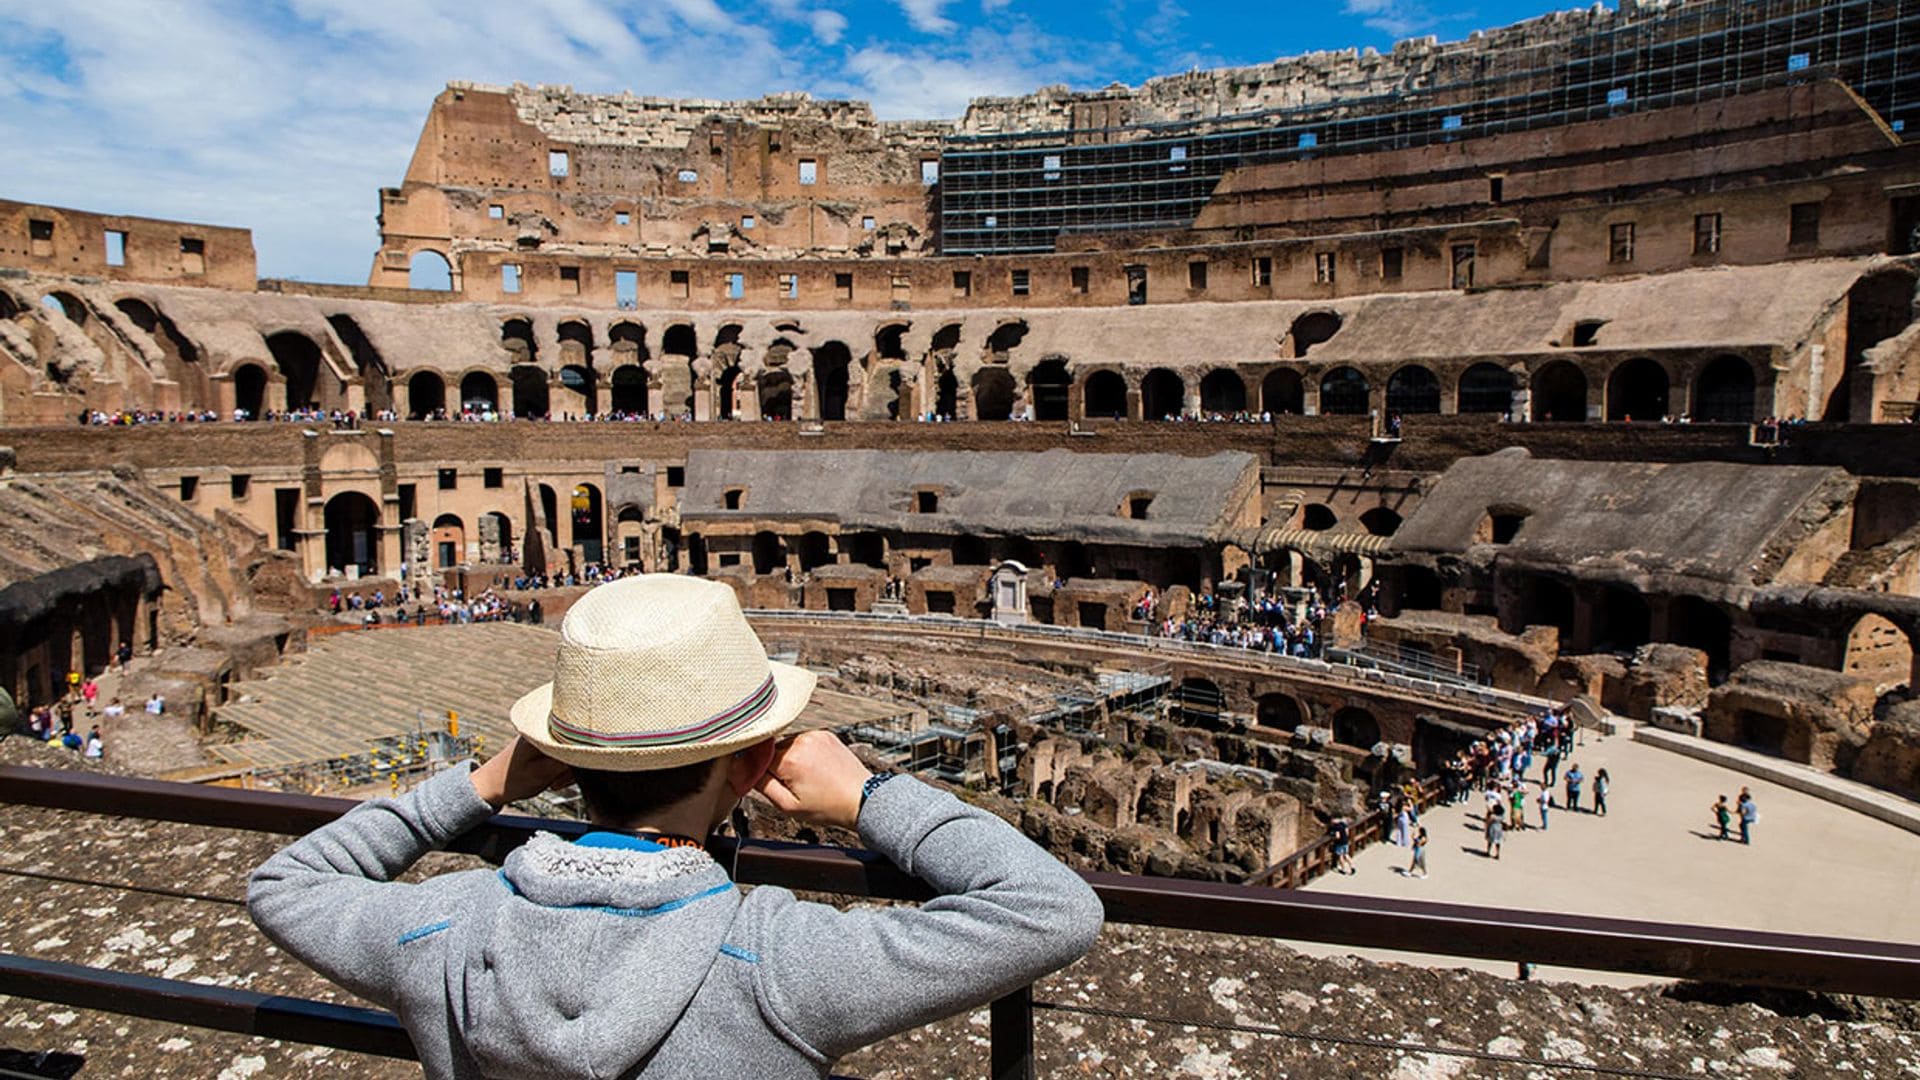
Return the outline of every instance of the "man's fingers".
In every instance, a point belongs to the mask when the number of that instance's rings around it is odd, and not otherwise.
[[[800,801],[789,787],[780,779],[770,772],[761,779],[755,789],[768,799],[775,807],[783,812],[790,813],[800,808]]]

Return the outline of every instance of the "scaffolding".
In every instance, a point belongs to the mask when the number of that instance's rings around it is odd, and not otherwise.
[[[1860,95],[1899,134],[1920,104],[1920,0],[1703,0],[1623,18],[1603,29],[1510,48],[1446,52],[1417,86],[1389,95],[1199,120],[1088,130],[948,136],[943,142],[939,181],[940,251],[946,255],[1052,253],[1061,234],[1188,228],[1222,176],[1236,166],[1410,147],[1572,124],[1822,79],[1838,79]]]

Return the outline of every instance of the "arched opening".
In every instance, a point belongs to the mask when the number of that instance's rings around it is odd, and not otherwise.
[[[88,319],[88,312],[83,302],[73,294],[62,291],[58,291],[43,296],[41,303],[44,309],[59,313],[77,326],[84,326]]]
[[[754,572],[759,575],[773,574],[778,569],[785,567],[786,561],[781,537],[769,531],[762,531],[755,534],[751,543],[751,554]]]
[[[1741,747],[1777,757],[1788,756],[1788,724],[1785,718],[1743,709],[1737,712],[1737,729],[1735,740]]]
[[[1753,366],[1746,360],[1738,356],[1726,355],[1714,359],[1702,370],[1695,383],[1691,413],[1693,419],[1701,422],[1752,423],[1756,415],[1755,402],[1756,383]]]
[[[1260,726],[1290,731],[1304,723],[1304,717],[1297,700],[1284,693],[1275,692],[1261,695],[1256,701],[1256,721]]]
[[[1874,679],[1881,690],[1909,681],[1913,668],[1914,651],[1911,641],[1903,630],[1891,621],[1877,614],[1867,613],[1855,622],[1847,637],[1842,670],[1848,673]]]
[[[498,543],[498,561],[509,564],[517,562],[517,551],[514,545],[514,530],[511,518],[501,511],[490,511],[483,515],[484,519],[491,521]]]
[[[604,557],[603,501],[599,489],[593,484],[578,484],[572,489],[570,501],[571,539],[573,546],[580,549],[584,562],[599,563]]]
[[[451,291],[453,287],[451,263],[446,256],[436,250],[424,249],[413,253],[409,265],[409,289],[431,291]]]
[[[1376,506],[1364,512],[1359,519],[1370,535],[1390,538],[1402,524],[1402,516],[1387,506]]]
[[[1609,421],[1624,421],[1636,419],[1646,422],[1660,422],[1668,413],[1669,379],[1665,368],[1651,358],[1635,358],[1618,365],[1610,375],[1607,384],[1606,416]]]
[[[327,321],[343,345],[347,347],[357,373],[363,381],[367,411],[376,412],[391,407],[390,370],[384,358],[355,320],[347,314],[329,315]],[[163,324],[163,348],[167,337],[177,336],[170,324]]]
[[[1292,369],[1280,368],[1271,371],[1263,378],[1261,389],[1262,411],[1276,415],[1298,415],[1304,412],[1304,384],[1300,373]]]
[[[1029,396],[1032,403],[1034,419],[1041,421],[1063,421],[1068,419],[1068,408],[1071,379],[1066,362],[1055,357],[1038,363],[1028,377]]]
[[[1021,343],[1028,332],[1028,326],[1023,319],[1005,323],[998,327],[989,335],[986,345],[988,353],[1004,359]]]
[[[630,321],[620,321],[609,328],[609,346],[616,364],[639,363],[647,359],[646,330],[643,325]]]
[[[643,564],[642,551],[645,539],[644,532],[644,514],[638,506],[630,504],[619,509],[615,516],[615,538],[614,553],[623,567],[638,568]],[[664,568],[669,572],[676,568],[677,562],[670,547]],[[666,529],[661,536],[664,543]]]
[[[1110,370],[1092,372],[1086,379],[1083,391],[1083,413],[1088,418],[1124,419],[1127,415],[1127,387],[1123,376]]]
[[[782,370],[763,372],[758,381],[758,397],[762,418],[776,420],[790,420],[792,416],[792,396],[793,380],[791,375]]]
[[[1381,741],[1381,731],[1378,721],[1368,710],[1355,706],[1340,708],[1332,717],[1333,738],[1336,743],[1369,751]]]
[[[1185,393],[1184,382],[1178,374],[1163,368],[1156,368],[1149,372],[1142,381],[1142,414],[1145,419],[1155,421],[1172,419],[1182,414],[1185,403]]]
[[[1204,414],[1232,415],[1244,411],[1247,406],[1247,395],[1245,383],[1236,372],[1226,369],[1216,369],[1204,375],[1200,384],[1201,408]]]
[[[648,414],[647,376],[639,363],[628,363],[616,368],[611,374],[611,410],[616,413],[637,416]]]
[[[1337,523],[1336,515],[1330,507],[1324,504],[1310,504],[1303,508],[1301,518],[1301,528],[1316,531],[1323,531],[1333,528]]]
[[[510,368],[510,377],[515,415],[522,418],[544,418],[550,411],[548,379],[545,371],[533,365],[521,364]]]
[[[1171,695],[1174,715],[1179,722],[1209,726],[1218,725],[1225,708],[1225,697],[1217,683],[1203,677],[1191,676],[1178,683]]]
[[[1386,395],[1386,410],[1391,415],[1438,414],[1441,406],[1441,389],[1438,379],[1430,369],[1419,365],[1408,365],[1397,370],[1389,378]]]
[[[878,568],[885,568],[885,542],[882,534],[875,532],[841,533],[840,540],[842,550],[847,553],[852,563]]]
[[[957,415],[959,396],[959,382],[956,373],[950,365],[944,365],[940,367],[935,387],[935,415],[951,419]]]
[[[572,364],[587,367],[592,367],[594,342],[591,326],[586,321],[574,319],[558,323],[557,331],[562,365]]]
[[[511,355],[511,364],[531,364],[537,362],[537,348],[530,319],[516,317],[505,320],[501,326],[501,342]]]
[[[342,492],[329,500],[324,507],[323,516],[326,535],[326,559],[329,574],[340,573],[352,576],[356,567],[359,577],[377,573],[379,552],[378,533],[378,507],[372,499],[360,492]]]
[[[407,381],[410,419],[418,420],[431,418],[444,412],[446,387],[444,379],[438,372],[423,370],[414,373]]]
[[[818,567],[835,562],[829,539],[825,533],[810,530],[799,538],[797,553],[802,572],[808,572]]]
[[[987,565],[990,561],[988,546],[984,539],[970,534],[962,534],[954,538],[952,549],[953,564],[970,566]],[[1036,562],[1029,565],[1035,568],[1040,564]]]
[[[267,375],[263,368],[254,364],[244,364],[234,370],[232,378],[234,387],[236,408],[242,412],[247,420],[257,420],[261,418],[264,408]]]
[[[158,326],[158,316],[153,308],[137,298],[124,298],[116,301],[115,306],[118,310],[143,331],[151,335],[156,333]]]
[[[578,396],[585,414],[591,416],[597,413],[598,403],[596,382],[592,369],[576,364],[563,367],[560,372],[560,382],[565,389]]]
[[[975,419],[983,421],[1003,421],[1011,418],[1016,386],[1012,375],[1002,367],[989,367],[977,372],[972,381],[972,389],[975,401]]]
[[[1462,414],[1486,414],[1505,415],[1511,410],[1514,378],[1511,372],[1497,364],[1484,362],[1471,365],[1459,379],[1456,410]]]
[[[741,372],[737,364],[727,363],[717,374],[715,385],[715,415],[722,420],[731,420],[737,417],[735,398]]]
[[[1625,652],[1635,650],[1649,641],[1650,613],[1646,600],[1638,592],[1616,587],[1608,587],[1601,591],[1594,634],[1596,645],[1599,649]]]
[[[442,569],[455,567],[465,560],[465,537],[463,521],[459,516],[449,513],[440,515],[433,521],[430,538],[435,565]]]
[[[813,350],[813,363],[819,419],[827,421],[846,420],[850,386],[849,372],[852,360],[848,346],[838,341],[828,341]]]
[[[1330,339],[1339,331],[1342,325],[1342,318],[1336,313],[1325,310],[1304,314],[1294,321],[1290,334],[1295,358],[1306,357],[1311,348]]]
[[[1575,621],[1575,601],[1571,589],[1563,583],[1550,578],[1534,577],[1527,580],[1524,624],[1531,626],[1554,626],[1560,631],[1563,649],[1569,645]]]
[[[1586,376],[1577,365],[1565,360],[1556,360],[1544,365],[1533,374],[1531,381],[1531,419],[1535,422],[1581,422],[1587,420],[1587,403],[1588,389]]]
[[[1370,387],[1366,378],[1355,368],[1343,365],[1323,375],[1320,386],[1320,412],[1324,415],[1367,415],[1370,410]]]
[[[907,360],[904,345],[904,334],[908,328],[907,323],[894,323],[879,328],[874,335],[874,351],[879,359],[899,362]]]
[[[463,411],[484,415],[499,412],[498,383],[491,374],[483,372],[471,372],[462,378],[460,385],[460,403]]]
[[[266,344],[285,380],[287,403],[292,409],[321,407],[324,398],[330,401],[337,396],[323,392],[329,388],[322,386],[322,356],[318,345],[305,335],[294,331],[284,331],[267,337]]]

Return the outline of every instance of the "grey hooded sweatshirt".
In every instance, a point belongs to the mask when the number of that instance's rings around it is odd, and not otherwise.
[[[457,1078],[816,1077],[853,1049],[1003,995],[1073,961],[1089,949],[1102,922],[1101,904],[1086,883],[1005,822],[906,776],[879,786],[859,815],[861,840],[941,894],[923,905],[851,910],[799,901],[786,889],[762,885],[743,895],[705,852],[597,833],[571,843],[544,833],[510,854],[500,869],[459,872],[408,885],[392,881],[426,853],[484,822],[493,811],[476,795],[465,769],[453,769],[399,798],[370,801],[272,856],[250,879],[249,908],[257,924],[277,944],[338,984],[397,1013],[412,1037],[427,1076]]]

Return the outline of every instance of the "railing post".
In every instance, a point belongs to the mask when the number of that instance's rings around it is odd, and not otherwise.
[[[990,1051],[992,1080],[1034,1080],[1032,988],[1029,984],[993,1001],[990,1007]]]

